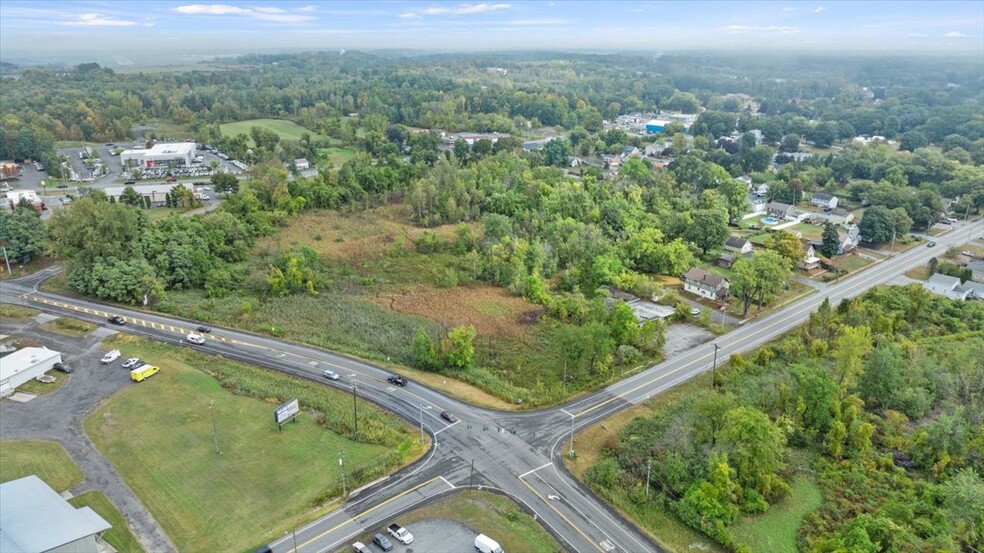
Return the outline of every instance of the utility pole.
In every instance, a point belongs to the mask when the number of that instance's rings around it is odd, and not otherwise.
[[[650,454],[647,461],[647,468],[646,491],[646,496],[648,499],[650,492],[650,487],[651,465],[651,461],[652,459]]]
[[[424,439],[423,420],[422,416],[423,408],[424,408],[423,404],[419,404],[420,422],[420,442],[424,444]]]
[[[712,366],[712,391],[715,387],[716,375],[716,364],[717,354],[719,347],[715,342],[714,347],[714,354]]]
[[[573,460],[575,452],[574,449],[574,415],[572,412],[571,417],[571,428],[570,439],[569,458]]]
[[[344,451],[339,452],[339,464],[342,482],[343,488],[343,497],[347,497],[347,490],[345,478],[345,474],[343,461],[344,455]]]
[[[11,270],[7,253],[7,251],[6,246],[2,247],[4,258],[8,275],[12,274],[11,273]]]
[[[472,459],[471,464],[471,470],[469,482],[469,487],[473,487],[474,471],[474,459]]]
[[[567,397],[567,382],[568,378],[567,365],[567,361],[565,358],[564,369],[563,385],[564,395],[565,400]],[[9,271],[9,264],[8,266],[8,273]]]
[[[353,380],[352,388],[353,398],[354,426],[355,438],[358,439],[358,429],[357,406],[357,381]]]
[[[894,246],[896,238],[896,231],[897,230],[893,229],[893,233],[890,251],[889,257],[892,257],[894,254]]]
[[[214,414],[214,400],[210,400],[209,410],[212,424],[213,436],[213,440],[216,454],[221,454],[217,440],[217,436],[215,419]]]

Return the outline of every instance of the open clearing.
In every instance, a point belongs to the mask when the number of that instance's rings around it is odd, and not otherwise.
[[[6,482],[34,474],[59,493],[80,484],[83,477],[82,472],[71,459],[66,451],[60,444],[50,441],[18,440],[6,440],[0,443],[0,482]]]
[[[744,517],[730,530],[740,543],[748,545],[752,551],[767,551],[777,553],[796,553],[796,535],[803,518],[821,505],[822,499],[821,491],[811,477],[801,474],[793,478],[791,494],[769,508],[767,512],[761,515]]]
[[[84,422],[87,433],[182,551],[240,551],[282,535],[284,530],[318,515],[339,486],[338,453],[344,450],[347,472],[366,466],[392,452],[392,448],[355,442],[323,429],[307,411],[278,433],[271,414],[278,400],[264,401],[232,394],[210,376],[192,367],[207,360],[195,352],[130,338],[125,345],[128,351],[163,367],[159,375],[121,391],[94,411]],[[322,386],[302,382],[298,385],[316,388],[314,393],[341,394]],[[270,375],[269,394],[274,397],[278,388],[278,375]],[[209,407],[213,413],[220,454],[216,454]],[[264,370],[242,378],[263,379]]]
[[[255,126],[267,129],[275,133],[282,139],[295,140],[299,141],[304,133],[309,134],[312,139],[323,138],[318,134],[290,121],[275,119],[256,119],[230,123],[220,124],[220,133],[225,137],[231,137],[241,133],[249,136],[251,128]]]

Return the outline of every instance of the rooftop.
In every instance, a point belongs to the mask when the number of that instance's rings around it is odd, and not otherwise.
[[[60,353],[46,348],[32,347],[25,347],[0,358],[0,381],[8,379],[13,375],[42,361],[58,355]]]
[[[26,477],[0,484],[0,546],[4,553],[30,553],[54,549],[109,529],[111,525],[88,507],[76,509],[34,474]]]
[[[724,278],[700,268],[694,267],[689,270],[684,276],[684,279],[703,283],[716,288],[722,284],[725,280]]]
[[[195,142],[184,142],[182,143],[159,143],[148,149],[137,149],[124,151],[123,154],[136,155],[148,155],[152,156],[169,155],[186,155],[197,150]]]

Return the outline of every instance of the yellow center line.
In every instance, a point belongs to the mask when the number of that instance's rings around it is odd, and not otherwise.
[[[603,553],[607,553],[601,547],[567,517],[557,509],[532,486],[521,477],[519,477],[520,481],[522,482],[550,508],[570,526],[576,530],[580,534],[600,552]]]
[[[373,511],[380,508],[401,497],[416,491],[421,488],[426,486],[441,478],[438,476],[401,493],[379,504],[348,519],[334,527],[321,533],[305,542],[301,543],[297,548],[292,550],[295,552],[299,549],[312,543],[348,524],[351,523]]]

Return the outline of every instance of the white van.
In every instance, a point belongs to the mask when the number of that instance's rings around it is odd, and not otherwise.
[[[475,539],[474,546],[477,551],[481,553],[504,553],[502,549],[498,543],[484,534],[479,534]]]

